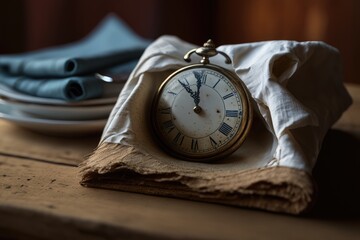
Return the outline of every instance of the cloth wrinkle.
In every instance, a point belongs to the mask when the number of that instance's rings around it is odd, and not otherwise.
[[[182,58],[186,52],[197,47],[176,37],[163,35],[147,48],[123,89],[111,114],[98,147],[84,162],[80,171],[82,185],[101,187],[167,196],[185,198],[294,214],[302,213],[310,207],[316,191],[311,173],[316,161],[325,133],[331,125],[352,102],[342,83],[340,68],[335,66],[341,65],[338,51],[322,42],[271,41],[220,46],[217,49],[228,54],[232,60],[232,65],[226,66],[221,55],[213,58],[210,62],[221,66],[237,74],[247,87],[254,105],[255,117],[249,135],[243,145],[230,156],[215,163],[205,163],[181,161],[165,153],[154,138],[149,121],[152,101],[157,89],[167,76],[177,68],[187,65]],[[98,170],[108,165],[116,167],[106,172]],[[190,64],[197,63],[198,57],[194,55]],[[325,101],[330,96],[335,100]],[[316,98],[311,97],[316,94]]]

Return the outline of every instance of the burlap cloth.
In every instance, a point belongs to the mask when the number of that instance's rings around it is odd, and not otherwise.
[[[171,71],[188,64],[183,61],[183,55],[191,49],[198,47],[171,36],[163,36],[151,44],[146,50],[121,93],[104,130],[100,143],[94,151],[80,166],[81,184],[85,186],[113,189],[213,202],[294,214],[302,213],[311,207],[316,193],[312,173],[325,133],[351,103],[351,99],[343,86],[339,53],[336,49],[322,42],[273,41],[221,46],[218,49],[228,54],[233,61],[231,66],[223,66],[223,59],[215,57],[213,62],[234,71],[245,83],[254,101],[256,116],[249,136],[241,148],[229,157],[215,163],[199,163],[178,160],[164,153],[155,141],[150,129],[150,105],[158,87]]]

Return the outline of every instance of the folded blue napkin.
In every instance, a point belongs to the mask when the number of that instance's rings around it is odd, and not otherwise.
[[[58,79],[54,78],[42,79],[36,79],[28,78],[20,76],[11,76],[0,73],[0,79],[6,79],[6,85],[11,88],[20,92],[27,93],[31,93],[31,95],[46,98],[51,98],[73,100],[73,101],[93,98],[98,96],[102,94],[103,88],[103,84],[99,80],[94,77],[88,76],[76,76]]]
[[[106,17],[89,35],[80,41],[64,45],[20,54],[0,55],[0,83],[11,87],[20,92],[46,98],[57,98],[72,101],[100,97],[102,93],[102,83],[94,77],[94,73],[116,67],[129,70],[129,65],[134,67],[134,60],[139,59],[141,55],[150,42],[138,36],[130,29],[116,16],[111,14]]]

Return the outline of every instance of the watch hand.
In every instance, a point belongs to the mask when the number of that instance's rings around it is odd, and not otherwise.
[[[195,92],[190,88],[189,84],[183,83],[182,81],[178,80],[178,81],[190,95],[194,100],[195,101],[196,92]]]
[[[195,92],[196,94],[196,100],[194,97],[195,105],[198,106],[200,102],[200,89],[202,85],[202,81],[203,73],[201,75],[199,72],[195,71],[193,73],[194,75],[197,80],[197,91]]]
[[[194,100],[195,106],[193,109],[195,113],[199,114],[202,110],[200,106],[199,105],[200,99],[199,92],[201,85],[201,77],[199,82],[199,80],[197,80],[197,91],[194,92],[190,87],[191,86],[187,83],[183,83],[182,81],[178,80],[178,81],[190,95]]]

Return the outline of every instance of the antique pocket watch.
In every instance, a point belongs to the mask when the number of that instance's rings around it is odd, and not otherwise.
[[[253,110],[247,89],[239,77],[233,73],[219,66],[210,63],[209,58],[219,54],[224,55],[226,64],[231,64],[231,59],[223,52],[217,51],[213,42],[209,40],[202,47],[192,50],[185,54],[184,61],[191,62],[190,56],[193,52],[202,57],[200,63],[188,65],[176,71],[166,78],[159,88],[152,105],[151,117],[152,127],[159,142],[166,152],[178,158],[191,161],[206,162],[217,160],[226,157],[240,147],[247,135],[251,126]]]

